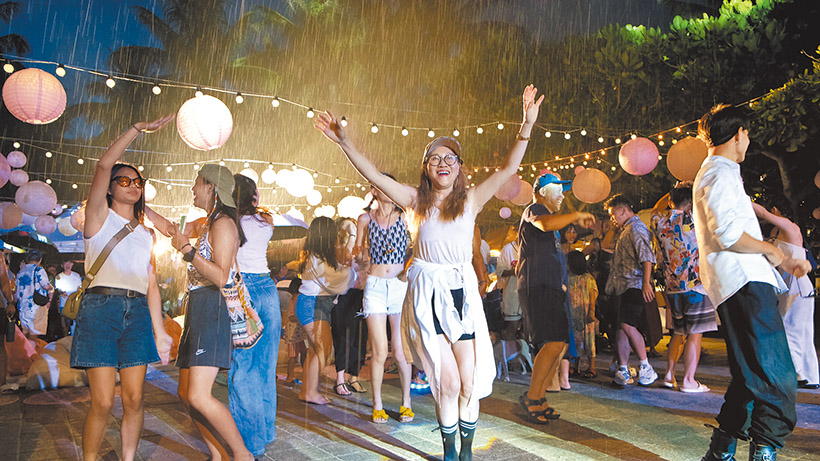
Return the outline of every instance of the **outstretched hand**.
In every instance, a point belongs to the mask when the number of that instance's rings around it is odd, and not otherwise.
[[[314,124],[314,127],[325,135],[330,140],[338,144],[347,139],[345,128],[340,124],[338,120],[329,110],[324,113],[319,113]]]
[[[524,123],[532,125],[537,119],[541,104],[545,95],[541,95],[536,101],[537,89],[531,84],[524,89],[523,96],[523,105]]]
[[[595,223],[595,217],[593,214],[586,212],[576,212],[577,219],[574,222],[584,228],[591,228]]]
[[[133,125],[138,131],[145,133],[151,133],[156,131],[160,129],[175,118],[175,114],[170,114],[150,122],[143,122],[145,121],[138,122]]]

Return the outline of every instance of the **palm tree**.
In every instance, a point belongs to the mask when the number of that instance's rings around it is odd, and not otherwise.
[[[12,53],[19,56],[27,54],[30,50],[30,45],[24,37],[18,34],[8,34],[0,37],[0,52],[5,53]],[[21,7],[19,2],[11,1],[0,3],[0,20],[9,23],[14,15],[18,13]]]

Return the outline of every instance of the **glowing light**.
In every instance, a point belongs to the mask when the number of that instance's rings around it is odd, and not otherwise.
[[[551,131],[547,131],[546,133],[545,131],[545,136],[546,138],[550,138],[552,135]]]
[[[173,169],[171,165],[167,165],[166,167],[166,171],[169,172],[171,172]]]
[[[106,86],[112,89],[115,87],[116,83],[116,82],[110,75],[106,80],[105,85],[106,83]]]
[[[144,167],[143,165],[140,165],[139,164],[138,169],[140,172],[144,171]]]
[[[620,138],[616,138],[615,141],[616,144],[621,144],[621,142],[622,142]]]
[[[348,123],[348,122],[344,116],[340,119],[340,125],[343,127],[347,127]]]
[[[599,136],[598,138],[598,142],[601,143],[605,142],[604,141],[604,138]]]
[[[379,129],[377,125],[374,122],[371,127],[371,133],[376,134],[374,133],[378,133]]]
[[[271,102],[272,107],[276,108],[280,106],[280,101],[278,97],[274,97]]]
[[[221,166],[225,166],[225,162],[224,160],[220,160],[219,165]]]
[[[4,65],[3,68],[5,72],[10,74],[14,72],[15,68],[14,67],[11,63],[7,61]]]
[[[195,95],[196,97],[200,97],[204,95],[200,87],[197,87],[196,92],[195,90]]]
[[[235,97],[235,100],[237,104],[241,104],[244,102],[244,98],[241,92],[238,92]]]
[[[77,163],[81,165],[84,164],[84,159],[82,158],[78,158],[77,161]]]
[[[401,132],[402,136],[407,136],[409,135],[409,131],[406,127],[402,127]]]
[[[170,184],[169,183],[166,187],[166,189],[170,191],[171,189],[172,191],[172,185]]]
[[[677,127],[676,130],[677,133],[680,133],[681,132],[681,128],[679,127]]]
[[[154,95],[158,95],[161,94],[162,90],[160,86],[158,84],[154,84],[152,88],[152,92]]]
[[[453,135],[454,137],[458,137],[460,134],[460,132],[457,128],[453,130]]]
[[[565,132],[564,138],[568,140],[571,139],[571,135],[568,131],[566,134]]]
[[[582,136],[586,136],[587,135],[587,131],[584,129],[583,128],[580,132],[580,133]]]
[[[52,184],[52,180],[49,178],[45,180],[46,184]]]
[[[20,143],[15,141],[13,144],[13,146],[15,149],[19,149],[21,146],[21,144]]]
[[[306,117],[311,119],[314,118],[315,114],[314,110],[311,108],[310,107],[306,113]]]
[[[55,74],[60,77],[64,77],[66,75],[66,71],[65,67],[61,64],[59,65],[58,65],[55,71]]]
[[[72,189],[77,189],[78,187],[79,186],[75,183],[71,185]]]
[[[499,122],[497,125],[498,130],[503,130],[504,126],[503,123]]]
[[[657,143],[661,146],[664,146],[665,144],[663,140],[661,140]]]
[[[433,138],[435,137],[435,133],[432,129],[428,129],[428,130],[427,134],[429,138]]]
[[[616,171],[616,167],[614,166],[612,166],[611,169],[612,171]]]
[[[477,134],[483,134],[484,130],[483,127],[479,126],[478,126],[476,130]]]
[[[48,158],[52,158],[53,155],[52,152],[48,151],[45,153],[45,157]]]
[[[637,138],[637,135],[633,133],[631,136],[631,140],[632,138],[633,140]]]
[[[193,167],[194,171],[198,171],[200,167],[199,164],[195,164],[197,163],[193,164]]]

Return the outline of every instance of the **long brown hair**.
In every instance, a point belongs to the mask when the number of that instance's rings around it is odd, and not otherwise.
[[[440,219],[444,221],[453,221],[463,214],[467,196],[467,179],[463,169],[460,165],[458,174],[454,183],[452,192],[446,197],[441,205]],[[427,173],[426,163],[423,163],[420,178],[420,183],[417,189],[417,197],[415,209],[416,219],[420,221],[426,219],[429,211],[434,205],[435,201],[432,186],[432,182]]]

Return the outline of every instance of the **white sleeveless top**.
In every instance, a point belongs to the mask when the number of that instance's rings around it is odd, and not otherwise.
[[[433,206],[428,213],[426,218],[419,226],[415,253],[418,258],[424,261],[437,264],[452,265],[458,265],[472,262],[472,243],[475,224],[475,217],[468,203],[465,203],[464,213],[453,221],[444,222],[439,219],[440,210]]]
[[[258,214],[254,215],[246,215],[241,217],[240,224],[247,240],[238,250],[237,257],[240,272],[246,273],[263,274],[269,273],[266,256],[268,244],[273,234],[273,227]]]
[[[148,287],[148,267],[150,263],[153,244],[153,238],[147,229],[142,225],[138,225],[136,229],[121,240],[109,255],[89,287],[99,286],[132,290],[146,294]],[[108,215],[99,231],[92,237],[84,239],[86,252],[85,263],[86,271],[90,269],[98,256],[114,235],[122,229],[129,221],[108,208]]]

